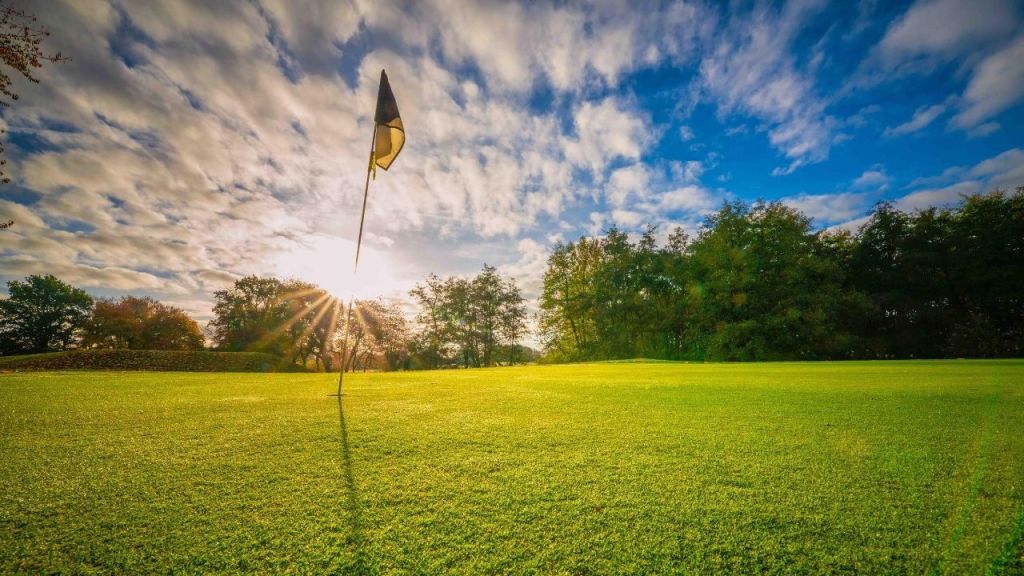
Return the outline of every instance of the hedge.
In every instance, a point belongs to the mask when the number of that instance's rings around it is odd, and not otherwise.
[[[276,372],[281,371],[306,372],[305,368],[290,364],[279,357],[270,354],[253,352],[169,351],[147,350],[76,350],[64,352],[16,356],[0,357],[0,370],[135,370],[158,371],[239,372]]]

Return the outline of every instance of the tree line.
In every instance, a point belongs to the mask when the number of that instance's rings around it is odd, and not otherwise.
[[[9,297],[0,301],[0,354],[7,355],[60,351],[72,348],[179,350],[198,350],[204,347],[204,338],[199,325],[182,310],[147,297],[126,296],[118,299],[94,299],[85,291],[70,285],[51,275],[31,275],[22,281],[14,280],[8,282]]]
[[[1013,193],[997,192],[966,198],[954,207],[908,213],[886,203],[878,204],[858,233],[813,229],[807,216],[780,203],[726,203],[703,224],[693,239],[677,228],[658,246],[656,228],[650,226],[635,242],[615,227],[600,236],[557,245],[548,260],[540,303],[539,329],[550,361],[641,357],[695,360],[788,360],[885,358],[992,357],[1021,356],[1024,347],[1024,187]]]
[[[782,360],[1022,356],[1024,349],[1024,201],[1024,189],[968,197],[954,207],[908,212],[880,203],[856,233],[814,229],[805,214],[779,203],[726,203],[704,223],[692,238],[677,227],[659,243],[657,228],[649,227],[635,239],[613,227],[602,235],[556,245],[548,259],[536,322],[547,362],[640,357],[694,360]],[[432,274],[410,291],[416,313],[404,301],[377,299],[355,301],[350,316],[345,306],[320,287],[299,280],[249,276],[214,294],[213,318],[204,330],[182,310],[146,297],[97,298],[50,275],[8,281],[9,297],[0,300],[0,355],[21,354],[80,348],[247,351],[271,353],[290,363],[318,370],[405,369],[488,366],[534,360],[535,353],[520,343],[528,333],[526,303],[516,283],[486,264],[476,276],[442,278]]]
[[[89,294],[50,275],[35,275],[8,282],[9,298],[0,299],[0,355],[27,354],[71,349],[200,350],[207,345],[217,351],[270,353],[288,363],[322,371],[382,369],[387,370],[509,364],[533,358],[519,342],[526,334],[526,309],[521,293],[513,280],[499,275],[494,267],[486,266],[473,278],[430,276],[410,293],[423,306],[418,316],[419,326],[410,321],[403,302],[379,299],[355,300],[351,310],[320,287],[300,280],[247,276],[214,293],[213,319],[206,325],[206,333],[182,310],[147,297],[127,296],[116,299],[93,299]]]

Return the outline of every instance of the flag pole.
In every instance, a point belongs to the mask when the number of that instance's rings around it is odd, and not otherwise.
[[[374,155],[377,126],[375,121],[369,154],[369,160],[364,188],[364,194],[355,254],[353,273],[353,283],[347,309],[341,355],[341,359],[337,391],[336,395],[340,397],[342,393],[343,378],[346,369],[349,332],[349,324],[352,314],[355,287],[354,283],[359,263],[361,247],[361,240],[363,233],[368,194],[368,188],[373,170],[375,160]]]

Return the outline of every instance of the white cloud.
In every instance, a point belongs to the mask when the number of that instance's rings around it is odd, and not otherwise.
[[[699,186],[689,185],[666,191],[658,196],[656,207],[657,212],[663,215],[672,212],[684,212],[696,215],[702,215],[715,208],[715,199],[709,191]]]
[[[883,191],[887,189],[890,179],[883,167],[874,167],[873,169],[865,171],[853,181],[852,188],[857,189],[871,188]]]
[[[884,35],[839,92],[840,96],[854,90],[868,88],[909,75],[928,75],[940,70],[942,66],[954,66],[953,78],[958,79],[968,74],[976,74],[978,63],[1004,48],[1013,35],[1021,29],[1024,13],[1019,2],[1012,0],[917,0],[905,13],[888,27]]]
[[[889,65],[895,65],[913,57],[922,55],[951,57],[973,50],[980,44],[1004,37],[1015,29],[1020,16],[1020,11],[1012,0],[918,0],[904,15],[890,26],[877,48],[877,56]]]
[[[865,193],[849,193],[823,194],[802,194],[781,199],[784,204],[798,210],[809,217],[820,223],[832,223],[852,219],[864,213],[869,196]]]
[[[629,110],[625,103],[613,97],[609,97],[598,103],[585,102],[575,113],[574,126],[577,138],[569,143],[566,153],[566,158],[578,166],[589,168],[594,176],[600,180],[609,162],[615,159],[637,160],[644,146],[650,143],[653,138],[647,123],[635,112]]]
[[[614,223],[623,228],[635,228],[646,222],[645,221],[645,215],[642,213],[637,211],[620,209],[616,209],[611,212],[611,217]]]
[[[361,201],[367,141],[380,68],[387,67],[410,137],[394,169],[372,182],[366,224],[368,245],[392,256],[457,238],[506,237],[513,242],[545,218],[556,219],[583,194],[573,173],[586,170],[596,182],[604,182],[612,165],[635,162],[660,134],[628,98],[589,93],[592,87],[612,84],[626,71],[685,56],[708,19],[693,17],[701,8],[684,4],[632,18],[628,6],[489,6],[439,1],[406,6],[305,2],[301,5],[272,1],[216,3],[151,2],[113,7],[105,3],[56,3],[42,15],[53,32],[51,48],[74,55],[72,63],[43,68],[41,86],[25,86],[11,129],[31,134],[51,145],[12,164],[15,179],[43,196],[30,207],[5,202],[0,208],[18,222],[5,237],[4,278],[45,270],[88,285],[199,299],[245,273],[285,273],[281,261],[353,240]],[[556,90],[577,92],[569,125],[557,114],[532,111],[523,99],[523,89],[547,81]],[[352,75],[336,73],[344,45],[364,29],[383,41],[366,53]],[[398,283],[427,272],[423,263],[404,267]],[[479,68],[480,76],[454,75],[453,61]],[[447,17],[473,20],[474,26],[453,30]],[[440,47],[451,61],[439,60],[429,46]],[[507,19],[520,13],[536,27]],[[53,124],[75,127],[72,131],[50,129]],[[345,267],[343,253],[333,265]]]
[[[950,122],[953,127],[964,129],[981,129],[988,133],[998,127],[991,124],[979,125],[1011,106],[1024,99],[1024,33],[1003,49],[985,58],[974,70],[970,81],[963,95],[964,107]]]
[[[644,200],[650,195],[649,185],[651,178],[651,171],[645,164],[637,163],[613,171],[605,188],[605,193],[608,203],[614,207],[621,208],[628,205],[631,200]]]
[[[984,160],[969,168],[959,167],[946,168],[939,176],[917,179],[910,184],[915,190],[893,201],[894,206],[902,210],[910,211],[953,204],[961,201],[963,197],[989,192],[997,188],[1010,189],[1024,184],[1024,150],[1016,147],[988,159]]]
[[[980,138],[998,131],[1001,127],[999,123],[995,122],[987,122],[985,123],[969,129],[967,133],[969,138]]]
[[[695,183],[699,181],[704,172],[704,167],[703,162],[692,160],[690,161],[682,162],[674,161],[669,164],[672,180],[684,183]],[[714,153],[708,155],[710,161],[713,163],[715,158]]]
[[[603,189],[607,205],[612,208],[611,218],[617,225],[628,230],[648,224],[662,226],[674,224],[672,218],[681,218],[688,222],[701,218],[714,208],[721,196],[705,188],[700,183],[700,178],[703,174],[703,164],[698,161],[673,162],[655,167],[642,163],[631,164],[613,171]],[[600,227],[603,221],[593,219],[592,230]]]
[[[613,85],[624,73],[668,59],[677,60],[694,51],[696,42],[713,20],[708,9],[697,3],[674,3],[665,7],[655,2],[558,4],[543,2],[510,3],[494,2],[465,2],[458,0],[437,0],[416,3],[399,10],[388,8],[385,16],[368,11],[365,17],[374,26],[383,27],[395,34],[404,34],[406,29],[435,30],[445,56],[451,61],[478,66],[489,88],[524,92],[544,81],[560,92],[579,92],[594,87]],[[419,33],[409,42],[421,49],[429,47],[431,33]]]
[[[943,188],[918,190],[899,199],[894,203],[897,208],[907,211],[919,210],[931,207],[938,207],[958,202],[964,197],[977,194],[983,191],[983,186],[981,182],[972,180],[963,182]]]
[[[1024,149],[1013,148],[978,163],[971,167],[956,166],[947,168],[940,175],[915,179],[909,186],[913,191],[892,201],[893,205],[902,210],[912,211],[955,204],[961,201],[964,197],[989,192],[996,189],[1013,189],[1024,184]],[[788,204],[804,211],[811,216],[820,211],[824,221],[848,220],[832,228],[854,231],[866,221],[866,217],[857,218],[858,197],[862,202],[868,198],[867,194],[841,194],[837,195],[803,196],[783,200]]]
[[[1024,186],[1024,149],[1014,148],[979,163],[966,173],[971,177],[987,179],[989,187],[997,187],[1013,189],[1018,186]]]
[[[929,125],[947,109],[944,105],[934,105],[930,106],[922,106],[915,111],[911,119],[904,123],[897,126],[888,128],[883,132],[883,136],[888,137],[895,137],[910,134],[921,130]]]
[[[721,114],[742,112],[760,119],[766,125],[770,143],[784,154],[789,161],[788,166],[777,168],[774,173],[778,175],[788,174],[800,166],[825,160],[838,135],[836,121],[825,113],[826,103],[816,94],[812,77],[798,69],[791,48],[801,24],[818,10],[820,4],[816,2],[791,2],[778,12],[761,5],[748,16],[734,15],[732,21],[700,64],[701,83],[705,91],[713,96]]]

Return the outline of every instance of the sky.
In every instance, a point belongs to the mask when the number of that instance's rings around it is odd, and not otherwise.
[[[21,99],[2,113],[11,183],[0,186],[0,219],[16,223],[0,233],[0,282],[48,272],[97,296],[147,295],[183,308],[201,321],[209,319],[214,293],[247,274],[294,276],[318,283],[339,296],[401,296],[428,274],[472,274],[488,263],[518,280],[528,298],[537,296],[548,252],[555,243],[602,232],[612,225],[633,233],[652,223],[665,235],[676,225],[693,232],[724,201],[778,200],[804,211],[818,228],[856,227],[880,200],[907,210],[956,202],[963,196],[1024,184],[1024,4],[1010,0],[919,0],[912,2],[544,2],[243,0],[215,2],[69,0],[26,4],[52,32],[44,46],[73,59],[38,71],[39,85],[15,80]],[[361,270],[353,281],[351,270],[380,70],[386,68],[406,127],[407,145],[388,172],[378,171],[370,189]]]

